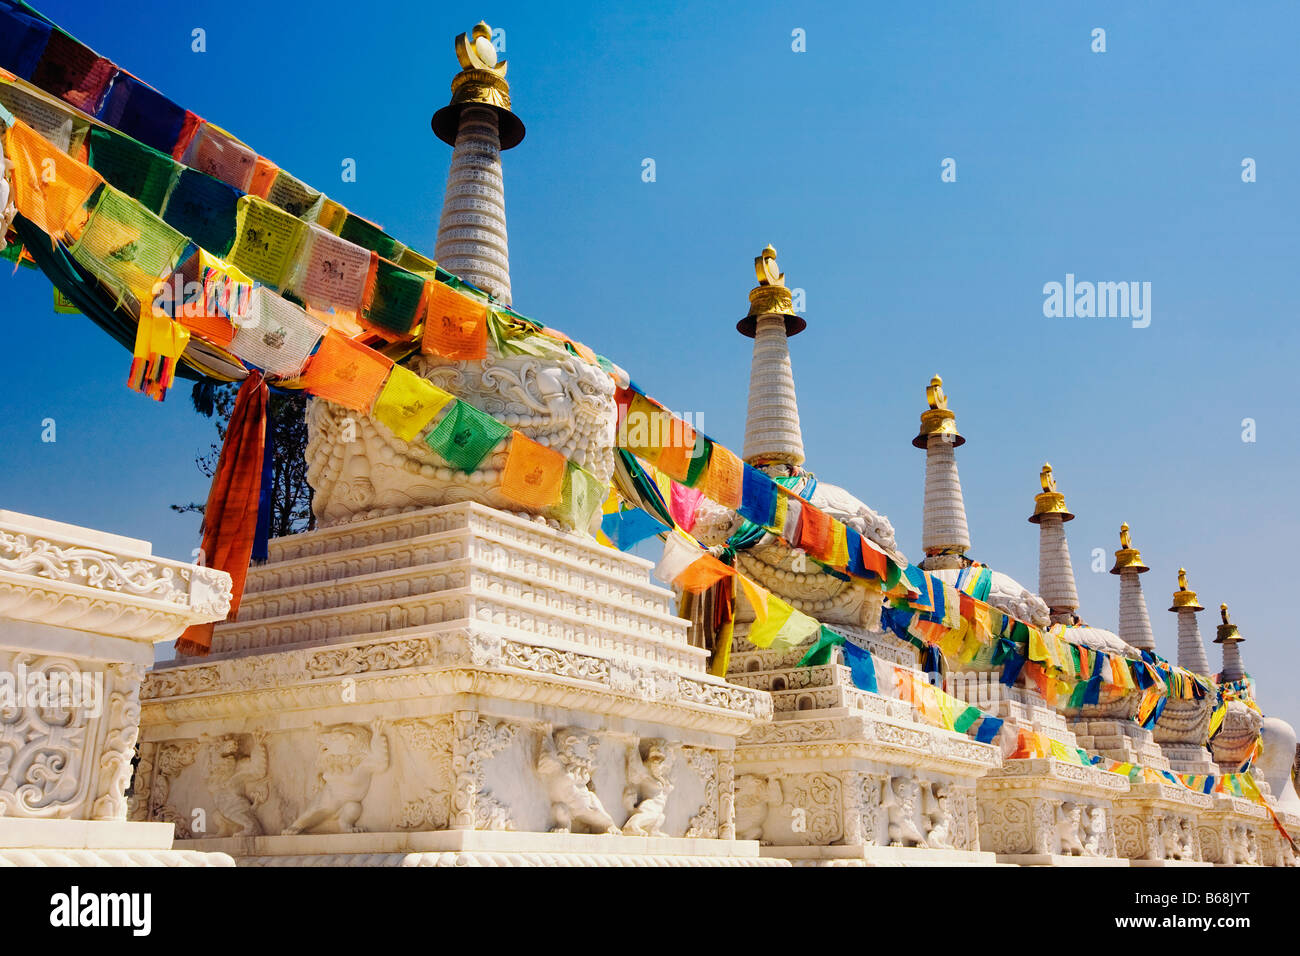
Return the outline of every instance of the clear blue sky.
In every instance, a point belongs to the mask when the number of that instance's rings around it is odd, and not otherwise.
[[[908,557],[919,558],[923,454],[911,446],[929,375],[941,373],[967,443],[958,454],[976,557],[1036,586],[1037,530],[1027,522],[1042,460],[1051,460],[1076,520],[1067,527],[1086,620],[1115,628],[1119,579],[1091,570],[1093,548],[1113,552],[1124,520],[1152,570],[1143,579],[1161,652],[1175,656],[1175,616],[1166,612],[1180,563],[1207,607],[1201,630],[1211,640],[1220,600],[1231,605],[1265,709],[1300,724],[1292,566],[1300,522],[1297,500],[1296,291],[1300,75],[1294,63],[1300,16],[1294,3],[1081,3],[746,5],[465,3],[374,5],[333,2],[103,5],[47,0],[39,7],[77,36],[406,242],[431,254],[450,151],[428,129],[457,67],[451,40],[481,18],[506,30],[512,97],[529,135],[505,160],[515,306],[610,355],[670,408],[702,414],[706,432],[740,449],[751,343],[734,332],[753,282],[752,257],[772,241],[791,285],[806,288],[808,329],[791,343],[809,467],[890,515]],[[183,389],[161,406],[125,389],[128,356],[83,317],[53,315],[48,281],[28,271],[0,278],[5,375],[0,502],[10,508],[154,540],[158,553],[183,557],[197,544],[197,520],[166,508],[207,494],[192,457],[209,443],[213,425],[193,415]],[[1123,319],[1045,319],[1041,287],[1065,277],[1152,283],[1152,324],[1135,330]],[[207,30],[207,54],[190,52],[192,28]],[[44,417],[57,419],[57,443],[39,442]],[[1107,53],[1090,52],[1092,28],[1106,29]],[[939,181],[944,157],[957,160],[957,183]],[[1258,182],[1241,182],[1242,158],[1257,160]],[[339,181],[346,157],[357,160],[357,183]],[[793,29],[807,31],[807,53],[791,52]],[[657,182],[641,181],[643,158],[656,159]],[[1257,442],[1241,441],[1245,417],[1257,421]]]

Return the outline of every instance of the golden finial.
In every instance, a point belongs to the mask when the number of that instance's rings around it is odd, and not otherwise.
[[[457,57],[463,69],[468,70],[474,69],[491,71],[500,76],[505,76],[507,69],[507,60],[498,61],[498,55],[492,40],[492,29],[481,20],[468,35],[463,33],[456,38],[455,45]]]
[[[1186,609],[1195,612],[1205,610],[1198,602],[1196,592],[1188,590],[1186,572],[1184,568],[1179,568],[1178,575],[1179,589],[1173,594],[1173,606],[1168,610],[1175,612]]]
[[[1051,464],[1045,461],[1040,472],[1040,484],[1043,491],[1035,496],[1035,507],[1034,512],[1028,519],[1031,523],[1040,524],[1044,516],[1054,514],[1060,515],[1062,522],[1072,520],[1075,516],[1068,511],[1063,494],[1058,491]]]
[[[931,409],[947,409],[947,399],[942,387],[943,383],[941,377],[937,374],[932,377],[926,391],[927,395],[927,401]]]
[[[497,114],[501,149],[510,149],[522,140],[525,132],[524,125],[511,110],[509,87],[506,81],[507,60],[499,60],[491,28],[484,22],[480,22],[468,33],[459,34],[455,41],[456,56],[463,69],[452,79],[452,103],[435,113],[432,122],[433,130],[440,139],[454,146],[459,129],[460,115],[466,107],[488,108]]]
[[[1231,623],[1226,603],[1221,603],[1220,610],[1222,622],[1218,627],[1214,643],[1239,642],[1245,640],[1240,634],[1236,625]]]
[[[926,389],[928,409],[921,413],[921,424],[919,433],[911,443],[918,448],[927,448],[930,436],[940,435],[955,448],[965,443],[965,439],[957,431],[954,413],[948,409],[947,397],[944,391],[941,377],[935,373]]]
[[[769,243],[759,256],[755,258],[755,271],[759,286],[784,287],[784,275],[779,269],[776,249]]]
[[[1150,569],[1143,564],[1139,550],[1131,548],[1130,529],[1126,522],[1121,524],[1120,533],[1121,548],[1115,552],[1116,562],[1110,572],[1114,574],[1120,574],[1123,570],[1132,569],[1139,573],[1144,573]]]
[[[754,261],[754,265],[758,286],[749,293],[750,309],[746,317],[737,322],[738,331],[750,338],[755,337],[758,317],[762,315],[778,315],[784,318],[787,337],[799,334],[806,326],[806,321],[794,312],[792,291],[785,287],[785,278],[778,265],[776,249],[769,243]]]

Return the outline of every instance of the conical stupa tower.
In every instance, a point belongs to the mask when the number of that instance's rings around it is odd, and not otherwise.
[[[1196,615],[1205,609],[1198,603],[1196,592],[1187,589],[1185,569],[1180,568],[1178,574],[1179,589],[1173,594],[1173,604],[1169,610],[1178,614],[1178,648],[1177,661],[1178,665],[1194,673],[1209,677],[1212,673],[1199,627]]]
[[[929,570],[962,567],[962,556],[969,550],[971,545],[959,476],[955,459],[955,449],[966,441],[957,431],[954,413],[948,408],[941,378],[935,374],[926,390],[928,409],[922,413],[920,431],[911,444],[926,451],[926,471],[924,492],[922,546],[926,555],[920,566]]]
[[[1115,563],[1110,572],[1120,577],[1119,637],[1134,648],[1154,652],[1156,647],[1147,607],[1141,585],[1139,575],[1150,570],[1142,561],[1139,551],[1131,547],[1129,526],[1123,522],[1120,531],[1121,548],[1115,552]]]
[[[750,313],[736,324],[739,332],[754,339],[743,458],[754,466],[785,465],[793,469],[802,464],[805,458],[787,338],[802,331],[806,326],[805,320],[793,312],[792,296],[777,265],[775,249],[769,244],[755,260],[755,270],[759,285],[749,293]]]
[[[1063,494],[1057,490],[1050,463],[1045,463],[1040,474],[1042,492],[1036,495],[1034,512],[1028,520],[1040,526],[1039,595],[1048,605],[1054,623],[1072,624],[1079,602],[1063,524],[1075,517],[1067,510]]]
[[[498,61],[490,27],[481,21],[469,35],[461,34],[456,41],[456,53],[463,70],[452,80],[452,103],[436,112],[431,123],[436,136],[454,147],[435,249],[438,265],[507,304],[511,302],[509,261],[504,192],[500,153],[517,145],[524,137],[524,125],[511,110],[505,60]]]
[[[1240,634],[1236,626],[1231,623],[1226,603],[1220,605],[1222,622],[1218,627],[1215,642],[1223,646],[1223,666],[1220,681],[1226,683],[1243,679],[1246,674],[1238,645],[1245,640]]]

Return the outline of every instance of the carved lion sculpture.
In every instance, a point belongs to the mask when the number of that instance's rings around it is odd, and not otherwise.
[[[546,788],[554,819],[553,832],[568,833],[579,827],[581,832],[620,834],[619,830],[591,786],[592,769],[598,741],[595,736],[576,728],[564,728],[554,731],[544,727],[535,766]]]
[[[735,783],[735,821],[737,840],[763,840],[765,824],[772,809],[785,803],[779,776],[766,777],[750,774],[737,776]]]
[[[240,735],[228,734],[213,740],[204,736],[204,774],[223,830],[234,827],[232,835],[242,837],[262,835],[262,826],[254,812],[254,805],[264,802],[269,795],[268,764],[265,733],[255,732],[251,736],[248,756],[240,757]]]
[[[322,526],[422,507],[472,500],[507,511],[520,512],[525,508],[500,494],[499,485],[507,453],[500,449],[489,454],[471,474],[454,470],[422,441],[429,429],[412,441],[403,441],[378,420],[316,398],[308,405],[308,479],[314,491],[313,508]],[[616,418],[613,378],[601,368],[570,354],[547,339],[535,336],[527,341],[544,355],[499,355],[490,343],[486,360],[450,362],[434,355],[417,356],[406,363],[418,374],[536,441],[557,450],[604,482],[612,476]],[[564,524],[560,515],[542,513],[557,526]]]
[[[1058,840],[1058,851],[1061,855],[1080,856],[1085,854],[1085,838],[1086,832],[1082,822],[1083,806],[1075,802],[1063,801],[1057,809],[1056,832]]]
[[[666,818],[666,804],[673,787],[670,779],[675,760],[674,752],[666,740],[652,739],[629,748],[627,760],[627,786],[625,790],[625,807],[631,814],[621,830],[624,835],[647,836],[664,836],[663,828]],[[647,749],[643,759],[641,752],[643,745]]]
[[[291,835],[306,832],[335,819],[341,832],[363,832],[357,824],[362,812],[362,802],[368,793],[374,774],[387,771],[389,763],[389,743],[381,719],[375,719],[369,729],[357,724],[345,724],[318,730],[319,746],[317,760],[318,790],[311,804],[282,834]]]
[[[916,815],[921,791],[919,783],[911,777],[892,777],[883,794],[882,806],[887,810],[889,846],[912,846],[927,847],[927,840],[916,824]]]

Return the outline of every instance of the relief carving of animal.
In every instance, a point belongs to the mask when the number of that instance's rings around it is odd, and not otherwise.
[[[289,835],[307,832],[335,819],[342,833],[363,832],[358,823],[374,774],[386,771],[389,765],[389,744],[381,719],[375,719],[368,728],[355,724],[345,724],[318,730],[319,746],[316,765],[318,790],[310,806],[282,832]]]
[[[779,776],[764,777],[746,773],[735,779],[735,823],[737,840],[763,840],[764,826],[773,808],[781,806],[784,802],[784,796]]]
[[[627,786],[625,790],[625,807],[632,813],[621,829],[624,835],[647,836],[664,836],[663,827],[666,817],[666,804],[673,787],[670,780],[675,758],[667,742],[661,739],[649,740],[644,760],[640,749],[646,742],[629,747],[627,762]]]
[[[591,786],[592,769],[598,741],[595,736],[576,728],[564,728],[554,731],[547,725],[543,730],[535,767],[545,786],[554,819],[553,832],[569,833],[576,829],[580,832],[619,834],[620,830],[605,810],[601,801]]]
[[[254,812],[254,806],[265,801],[269,795],[268,762],[265,732],[253,732],[247,756],[240,756],[240,735],[228,734],[214,740],[206,736],[202,740],[204,744],[204,775],[223,829],[233,828],[234,832],[228,835],[243,837],[261,835],[263,827]]]

